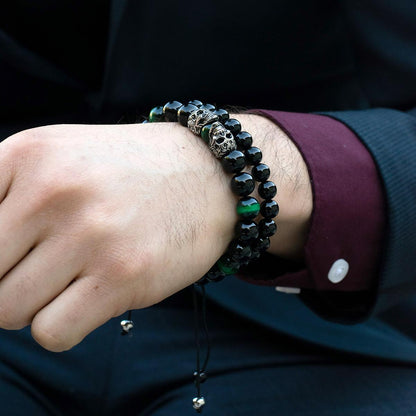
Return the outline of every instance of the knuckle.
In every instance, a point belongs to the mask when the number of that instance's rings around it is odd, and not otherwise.
[[[70,347],[59,326],[46,321],[35,317],[34,322],[33,320],[31,330],[32,336],[36,342],[46,349],[53,352],[61,352],[69,349]]]
[[[9,137],[5,142],[7,145],[7,149],[9,150],[10,156],[17,158],[26,157],[28,153],[41,152],[47,142],[46,139],[49,135],[48,131],[48,127],[39,127],[21,131]]]
[[[118,227],[115,226],[111,220],[111,214],[106,212],[104,209],[96,209],[90,217],[88,228],[90,233],[93,238],[99,241],[104,241],[115,236],[119,232]]]
[[[111,275],[116,276],[123,280],[135,280],[139,278],[143,279],[143,276],[148,274],[152,263],[152,256],[149,250],[145,250],[139,253],[129,248],[125,248],[118,246],[111,248],[106,255],[107,260],[105,265],[108,271]]]
[[[81,202],[84,198],[82,184],[78,183],[65,172],[56,171],[53,175],[45,176],[41,176],[37,178],[36,189],[32,191],[32,196],[30,206],[31,212],[37,213],[42,212],[46,209],[61,213],[66,213],[72,207],[81,205]]]
[[[73,188],[69,186],[68,179],[57,171],[53,176],[44,177],[39,180],[39,186],[37,192],[37,194],[40,200],[45,199],[55,199],[62,195],[66,195],[70,193]]]
[[[8,308],[4,307],[0,307],[0,328],[8,330],[18,330],[23,328],[29,324],[29,323],[26,319],[22,318],[17,315],[13,311]]]

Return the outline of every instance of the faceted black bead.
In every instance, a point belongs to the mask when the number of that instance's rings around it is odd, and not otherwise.
[[[199,108],[204,109],[205,109],[213,112],[214,110],[215,112],[216,108],[214,105],[207,103],[208,104],[204,104]]]
[[[266,250],[270,247],[270,239],[267,237],[263,238],[260,238],[257,240],[256,241],[252,248],[252,251],[256,251],[262,252]]]
[[[262,219],[259,223],[258,227],[259,229],[259,234],[261,238],[270,237],[276,233],[277,227],[275,222],[271,219]]]
[[[242,131],[235,135],[235,137],[236,143],[238,148],[242,150],[246,150],[250,148],[252,145],[253,140],[251,135],[248,132]]]
[[[231,258],[232,260],[241,264],[244,264],[250,260],[251,253],[251,249],[249,245],[244,245],[238,242],[232,242],[229,247],[227,251],[227,256]]]
[[[277,216],[279,212],[279,206],[277,202],[273,200],[269,200],[271,201],[263,201],[261,204],[260,212],[263,217],[269,219],[273,218]]]
[[[223,124],[227,129],[231,131],[231,132],[235,137],[241,130],[241,125],[239,121],[235,119],[227,119]]]
[[[258,192],[260,196],[266,200],[270,200],[276,195],[277,191],[276,185],[271,181],[267,181],[265,182],[260,184],[258,188]]]
[[[149,122],[161,122],[165,121],[163,110],[163,107],[161,106],[157,106],[152,109],[149,114]]]
[[[218,282],[224,279],[225,275],[225,273],[221,271],[217,265],[215,264],[205,275],[201,280],[196,283],[216,282]]]
[[[265,164],[263,163],[259,163],[258,165],[253,167],[251,173],[255,180],[261,182],[266,182],[270,175],[270,171],[269,167]]]
[[[199,108],[200,107],[204,104],[201,101],[197,100],[192,100],[190,101],[186,104],[190,104],[194,105]]]
[[[260,251],[256,249],[252,249],[250,261],[258,259],[260,257],[261,253]]]
[[[183,105],[183,104],[177,101],[171,101],[167,103],[164,105],[163,110],[165,116],[165,120],[169,122],[176,122],[178,119],[178,111]]]
[[[189,115],[194,111],[198,109],[198,107],[192,104],[188,103],[188,104],[181,107],[178,111],[178,120],[181,125],[187,127],[188,119]]]
[[[196,386],[199,383],[197,382],[201,383],[205,382],[207,378],[207,376],[205,372],[199,372],[199,374],[196,370],[193,374],[194,378],[194,382]]]
[[[239,172],[245,167],[246,163],[244,153],[241,153],[243,152],[236,150],[232,150],[228,155],[224,156],[221,160],[222,165],[226,172],[231,173],[235,173]]]
[[[245,242],[251,241],[257,238],[258,238],[259,233],[257,225],[254,221],[239,221],[236,226],[235,228],[235,232],[236,236],[240,241]]]
[[[229,119],[229,114],[226,110],[222,109],[219,109],[212,112],[219,117],[219,122],[224,123]]]
[[[234,176],[231,181],[231,188],[233,192],[237,195],[242,196],[247,196],[252,193],[255,187],[255,182],[253,178],[250,174],[244,172]]]
[[[258,165],[261,161],[262,157],[262,153],[260,149],[256,147],[252,147],[248,149],[245,152],[247,164],[254,165]]]

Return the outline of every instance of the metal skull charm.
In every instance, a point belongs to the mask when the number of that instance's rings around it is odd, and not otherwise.
[[[213,114],[211,111],[204,109],[197,109],[190,114],[188,118],[188,128],[195,134],[200,135],[202,127],[206,125],[214,122],[218,120],[218,116]]]
[[[219,122],[215,122],[212,126],[209,133],[210,138],[209,147],[213,153],[216,158],[221,158],[237,148],[235,140],[232,133],[228,130]]]

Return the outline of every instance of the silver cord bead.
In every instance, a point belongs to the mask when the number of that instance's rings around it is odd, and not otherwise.
[[[122,328],[122,332],[126,334],[128,334],[129,333],[132,328],[133,330],[134,324],[132,320],[122,320],[120,323],[120,324]]]
[[[197,397],[193,398],[193,408],[198,411],[200,411],[205,404],[205,400],[204,397]]]

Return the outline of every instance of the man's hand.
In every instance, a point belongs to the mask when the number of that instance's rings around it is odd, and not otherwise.
[[[202,141],[180,125],[171,123],[138,125],[96,126],[70,125],[41,127],[16,134],[0,144],[0,328],[18,329],[31,323],[33,337],[43,346],[52,351],[62,351],[76,345],[90,332],[111,318],[128,310],[150,306],[191,284],[203,276],[222,254],[233,237],[233,231],[237,218],[235,212],[236,199],[230,189],[229,178]],[[297,189],[288,183],[277,196],[282,209],[280,224],[284,236],[288,235],[289,243],[273,242],[272,249],[277,253],[296,256],[302,244],[311,204],[300,202],[295,196]],[[289,141],[277,127],[260,116],[239,116],[247,130],[256,125],[258,130],[266,127],[280,133],[276,145]],[[299,174],[300,157],[292,144],[295,157],[296,173],[308,187],[306,168]],[[264,161],[275,170],[273,145],[268,143]],[[303,205],[302,209],[286,210],[283,203]],[[273,179],[277,182],[287,174],[287,166]],[[302,216],[293,228],[293,211]],[[285,226],[285,210],[290,217]]]

